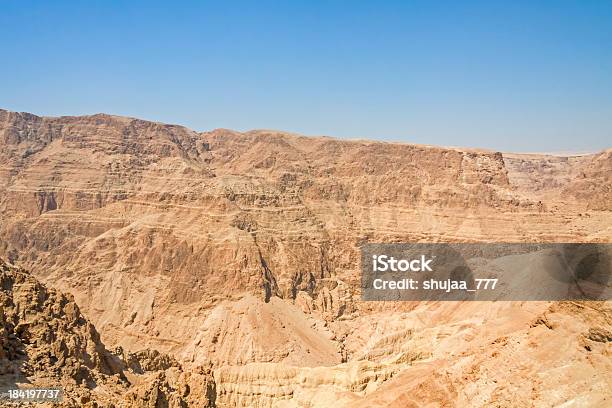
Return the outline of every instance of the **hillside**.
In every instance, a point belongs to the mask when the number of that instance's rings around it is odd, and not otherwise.
[[[144,349],[132,354],[119,348],[110,352],[101,341],[95,327],[83,316],[71,297],[49,288],[39,282],[27,272],[0,261],[0,387],[61,387],[63,391],[62,407],[109,407],[118,406],[143,407],[176,407],[190,404],[203,407],[214,406],[215,387],[210,371],[200,367],[194,367],[187,373],[180,364],[170,357],[153,350]]]
[[[568,402],[605,406],[610,400],[610,329],[612,325],[609,302],[595,304],[537,303],[389,303],[361,302],[359,290],[359,244],[369,242],[610,242],[612,238],[612,150],[581,156],[526,155],[417,145],[306,137],[271,131],[236,132],[222,129],[199,133],[180,126],[106,115],[49,118],[0,110],[0,257],[29,270],[47,286],[69,293],[101,334],[104,344],[129,350],[152,348],[171,355],[182,365],[213,365],[217,406],[326,406],[330,403],[408,406],[439,405],[506,406],[511,400],[524,407],[532,399],[553,405]]]

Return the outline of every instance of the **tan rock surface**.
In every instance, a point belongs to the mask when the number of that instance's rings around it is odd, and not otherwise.
[[[610,242],[612,235],[612,151],[569,157],[513,154],[401,144],[302,137],[273,131],[236,132],[225,130],[198,133],[182,127],[104,115],[46,118],[0,110],[0,256],[29,269],[44,282],[71,294],[102,334],[104,343],[133,350],[149,347],[171,354],[182,364],[213,363],[218,406],[352,406],[359,402],[367,406],[440,406],[508,406],[510,396],[521,407],[533,399],[536,405],[605,406],[610,400],[610,343],[606,339],[611,327],[609,303],[574,306],[545,303],[376,303],[359,301],[359,244],[368,242]],[[553,329],[531,324],[545,315],[557,323]],[[161,384],[192,373],[175,371],[156,380]],[[150,392],[144,387],[139,398]]]
[[[71,297],[46,287],[25,271],[14,267],[0,260],[0,366],[0,388],[5,389],[50,387],[63,389],[62,407],[151,407],[214,406],[215,392],[214,382],[210,370],[195,366],[187,370],[172,358],[153,350],[143,350],[136,353],[112,352],[106,349],[93,325],[83,316]],[[52,405],[47,403],[31,403],[32,407]],[[9,401],[2,399],[1,404],[11,405]]]

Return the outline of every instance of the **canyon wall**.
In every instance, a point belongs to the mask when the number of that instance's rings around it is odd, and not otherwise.
[[[107,344],[133,350],[150,347],[172,355],[182,364],[210,365],[214,370],[219,406],[323,406],[336,400],[350,405],[372,400],[384,405],[417,406],[436,395],[447,403],[492,404],[517,393],[527,399],[532,390],[509,387],[522,377],[482,371],[522,353],[539,376],[547,370],[563,378],[568,389],[552,396],[553,377],[537,380],[538,399],[557,402],[579,396],[599,403],[609,397],[602,379],[591,397],[574,373],[596,376],[611,369],[601,356],[610,352],[609,342],[590,341],[589,330],[610,330],[609,304],[571,306],[556,304],[430,304],[361,302],[359,288],[359,245],[368,242],[609,242],[612,237],[612,150],[580,156],[527,155],[393,143],[313,138],[272,131],[237,132],[221,129],[200,133],[178,126],[107,115],[49,118],[0,110],[0,256],[29,270],[48,285],[71,294]],[[579,366],[562,368],[562,356],[549,355],[564,337],[570,358]],[[533,323],[544,316],[553,316],[551,326]],[[498,353],[485,358],[478,346]],[[479,388],[467,384],[468,371]]]

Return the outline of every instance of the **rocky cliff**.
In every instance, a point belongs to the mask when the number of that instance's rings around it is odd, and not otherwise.
[[[518,342],[514,354],[533,349],[532,364],[569,375],[576,370],[539,354],[549,352],[544,334],[569,338],[577,348],[568,358],[583,358],[587,352],[579,343],[592,323],[561,325],[562,332],[540,332],[529,325],[551,307],[571,322],[585,318],[579,310],[570,317],[559,305],[464,305],[396,304],[367,303],[359,301],[359,245],[364,242],[535,242],[609,242],[612,237],[611,151],[571,157],[506,154],[478,150],[306,137],[270,131],[235,132],[223,129],[200,133],[181,127],[107,115],[49,118],[0,110],[0,256],[29,269],[45,283],[71,294],[102,334],[105,343],[134,350],[148,346],[173,355],[180,363],[213,365],[219,405],[269,406],[283,404],[325,406],[330,400],[420,404],[435,393],[449,403],[492,404],[516,392],[528,398],[529,389],[505,387],[512,379],[481,372],[473,378],[492,378],[486,387],[469,388],[464,377],[480,357],[476,349],[503,336]],[[596,329],[610,327],[608,303],[592,308],[598,317]],[[563,398],[571,399],[585,392],[573,377]],[[543,381],[540,396],[549,402],[552,383]],[[407,399],[397,394],[403,383],[417,394]],[[592,376],[611,367],[595,364],[584,372]],[[499,354],[486,358],[493,368],[504,357],[498,341]],[[597,353],[609,353],[609,342],[599,348],[588,346]],[[514,323],[500,329],[492,328],[511,317]],[[382,398],[382,390],[398,397],[395,401]],[[602,390],[592,401],[610,397]],[[441,375],[441,363],[449,373]]]
[[[216,394],[211,372],[201,367],[192,367],[188,372],[175,360],[154,350],[145,349],[135,353],[128,353],[119,348],[112,352],[105,348],[96,329],[82,314],[72,298],[42,284],[24,270],[13,267],[0,259],[0,388],[33,387],[61,387],[64,391],[61,406],[66,407],[84,406],[89,407],[179,407],[191,404],[199,406],[214,406]]]

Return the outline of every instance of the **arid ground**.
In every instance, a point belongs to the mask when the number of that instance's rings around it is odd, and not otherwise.
[[[23,384],[65,387],[63,406],[114,407],[606,407],[612,406],[612,302],[363,302],[360,297],[359,246],[366,242],[612,242],[612,150],[577,156],[510,154],[479,150],[301,136],[274,131],[237,132],[221,129],[199,133],[180,126],[106,115],[49,118],[0,110],[0,369],[1,385]]]

